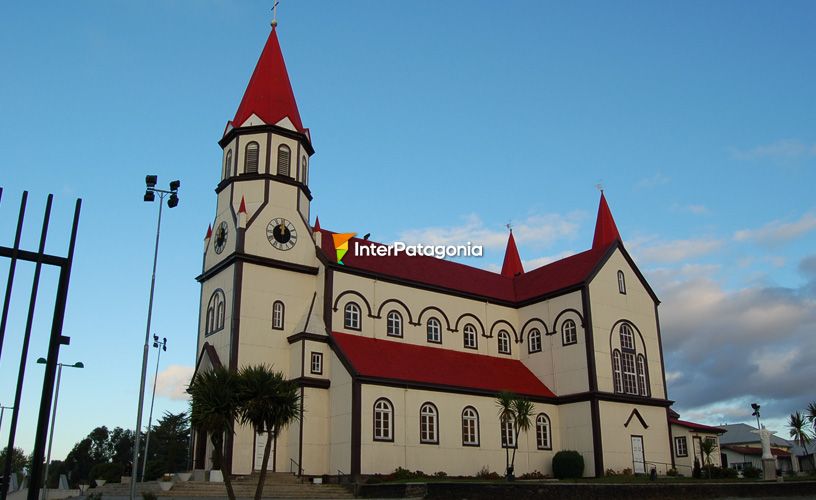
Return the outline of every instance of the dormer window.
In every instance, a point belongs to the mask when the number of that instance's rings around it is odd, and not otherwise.
[[[289,147],[285,145],[281,145],[278,149],[277,174],[279,175],[290,176],[290,171],[291,153]]]
[[[258,174],[259,149],[259,143],[252,141],[246,145],[244,161],[244,174]]]

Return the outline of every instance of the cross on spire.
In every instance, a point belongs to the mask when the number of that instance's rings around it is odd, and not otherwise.
[[[277,25],[277,8],[279,4],[279,1],[275,1],[271,10],[272,10],[273,14],[273,20],[271,21],[271,25],[274,29]]]

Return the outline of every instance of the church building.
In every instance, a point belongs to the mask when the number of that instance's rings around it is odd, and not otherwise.
[[[560,450],[577,450],[584,458],[586,476],[603,475],[606,470],[665,473],[674,463],[658,309],[659,300],[627,252],[603,193],[600,197],[594,238],[587,250],[525,272],[511,231],[500,274],[431,256],[383,255],[353,250],[381,244],[352,237],[343,256],[343,236],[322,227],[310,212],[311,188],[313,144],[299,113],[274,26],[240,103],[218,142],[223,151],[216,188],[217,209],[204,243],[196,372],[222,365],[234,370],[250,364],[268,364],[299,384],[304,407],[302,418],[277,434],[268,468],[311,476],[388,473],[398,468],[474,476],[483,468],[504,473],[506,447],[516,447],[515,475],[536,471],[552,475],[552,457]],[[236,423],[236,432],[225,444],[225,455],[235,475],[249,474],[259,469],[266,437]],[[495,399],[499,391],[509,391],[534,402],[533,427],[517,439],[500,421]],[[211,469],[211,445],[205,434],[194,437],[194,468]]]

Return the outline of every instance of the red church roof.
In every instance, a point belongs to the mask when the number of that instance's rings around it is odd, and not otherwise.
[[[334,332],[331,336],[345,358],[359,376],[392,381],[485,391],[492,393],[507,391],[531,397],[555,397],[554,393],[548,388],[519,360],[500,358],[451,350],[410,344],[398,341],[385,340]]]
[[[303,127],[275,29],[273,27],[263,50],[232,122],[233,126],[239,127],[254,113],[267,124],[274,125],[287,116],[299,132],[305,132]]]
[[[607,247],[614,242],[621,239],[614,220],[602,191],[598,212],[592,248],[594,249]]]
[[[524,273],[524,270],[522,264],[515,242],[513,234],[511,229],[509,236],[504,258],[501,274],[511,278]]]

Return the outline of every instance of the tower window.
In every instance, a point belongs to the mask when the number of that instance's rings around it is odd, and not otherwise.
[[[307,157],[303,155],[301,165],[301,182],[304,184],[308,185],[308,168]]]
[[[232,166],[232,152],[233,151],[229,150],[226,155],[225,161],[224,164],[223,174],[222,178],[225,179],[229,177],[231,172]]]
[[[477,411],[472,407],[467,407],[463,410],[462,417],[462,442],[463,446],[479,446],[479,423]]]
[[[373,439],[376,441],[393,441],[393,407],[390,401],[384,398],[379,398],[374,405],[374,428]]]
[[[291,155],[289,147],[285,145],[281,145],[278,149],[278,153],[277,172],[278,175],[290,176],[290,169]]]
[[[225,316],[225,298],[224,293],[221,289],[217,289],[211,296],[207,308],[207,314],[205,320],[205,335],[210,335],[224,328]]]
[[[244,173],[249,174],[258,174],[259,147],[259,143],[253,141],[253,142],[248,143],[245,149],[244,166]]]
[[[541,352],[541,335],[540,330],[536,329],[531,329],[528,335],[528,352],[532,353]]]
[[[353,302],[349,302],[344,309],[344,324],[345,328],[355,330],[360,330],[360,308],[357,304]]]
[[[617,274],[617,278],[619,290],[620,295],[621,294],[626,294],[626,290],[625,277],[623,271],[619,270],[618,270]]]
[[[464,347],[471,349],[477,349],[477,335],[476,328],[471,324],[466,324],[463,329],[463,333]]]
[[[562,329],[562,341],[563,345],[569,345],[577,343],[577,330],[576,325],[574,321],[570,319],[563,322]]]
[[[548,416],[542,413],[537,416],[536,421],[536,434],[537,448],[541,450],[552,450],[550,430],[550,421]]]
[[[272,328],[280,330],[284,328],[284,314],[285,310],[284,305],[281,301],[274,301],[272,309]]]
[[[438,319],[434,318],[430,318],[427,323],[427,341],[430,343],[441,343],[441,325]]]
[[[390,311],[387,316],[387,336],[402,337],[402,317],[399,312],[395,311]]]
[[[510,337],[509,333],[505,330],[501,330],[498,334],[498,352],[504,354],[511,354],[511,344]]]
[[[438,444],[439,440],[437,425],[438,421],[438,413],[436,407],[431,403],[424,403],[420,410],[420,442],[428,444]]]
[[[323,360],[323,354],[319,352],[311,352],[310,361],[310,370],[311,374],[316,374],[321,375],[323,372],[322,368]]]

